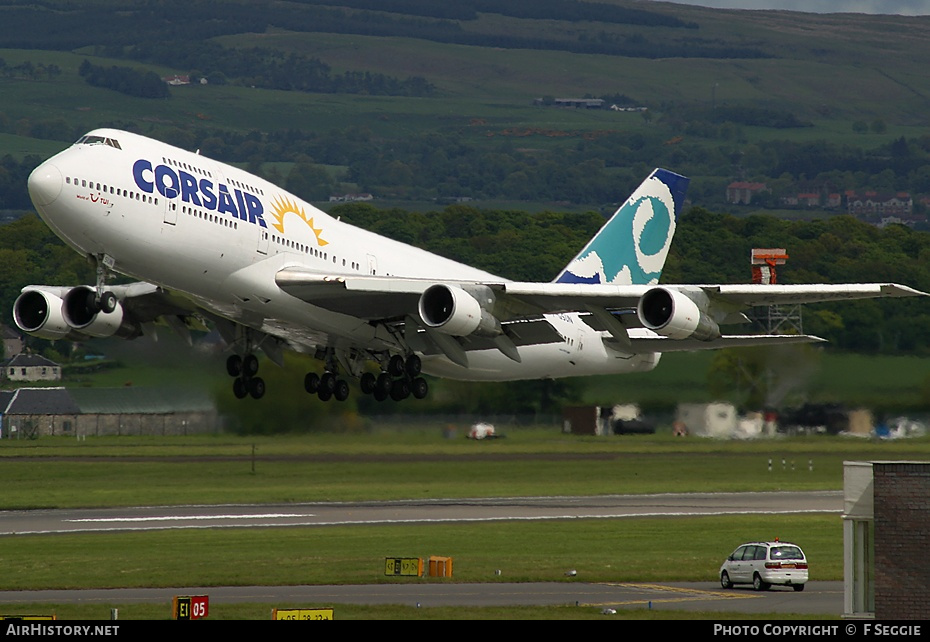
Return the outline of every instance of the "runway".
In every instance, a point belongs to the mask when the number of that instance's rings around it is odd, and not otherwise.
[[[103,509],[67,509],[0,512],[0,536],[88,532],[138,531],[173,529],[303,527],[497,521],[588,519],[618,519],[636,517],[675,517],[740,514],[842,513],[843,503],[842,491],[813,491],[809,492],[703,493],[577,497],[523,497],[283,504],[138,507]]]
[[[225,603],[268,603],[270,607],[290,607],[294,605],[335,606],[337,619],[339,604],[392,604],[414,607],[458,606],[463,607],[515,606],[592,607],[600,608],[720,612],[743,614],[768,613],[836,616],[843,612],[843,582],[810,582],[803,594],[777,587],[763,593],[741,588],[725,591],[713,582],[667,583],[590,583],[570,581],[562,582],[512,583],[502,582],[475,584],[411,581],[407,579],[396,583],[364,585],[270,586],[248,587],[184,587],[153,589],[115,589],[16,591],[0,591],[0,605],[11,607],[18,604],[83,602],[105,605],[149,602],[168,604],[175,595],[208,595],[213,609]]]

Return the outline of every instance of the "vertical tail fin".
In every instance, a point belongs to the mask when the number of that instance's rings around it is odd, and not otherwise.
[[[634,192],[573,260],[566,266],[554,281],[560,283],[609,283],[618,285],[653,284],[659,280],[676,227],[676,222],[682,207],[690,179],[663,169],[656,169]]]

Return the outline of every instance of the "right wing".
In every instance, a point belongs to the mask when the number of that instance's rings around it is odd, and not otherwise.
[[[927,296],[921,291],[892,283],[795,285],[622,285],[602,284],[456,281],[377,276],[328,275],[293,266],[278,271],[274,280],[283,291],[314,305],[374,322],[417,327],[417,333],[404,332],[416,341],[423,330],[431,341],[423,344],[461,362],[464,351],[495,347],[515,359],[515,346],[559,341],[557,334],[541,332],[528,333],[536,338],[526,341],[515,322],[546,323],[544,314],[578,313],[591,328],[609,332],[615,348],[624,352],[657,352],[753,345],[823,341],[811,335],[723,335],[719,326],[749,321],[743,312],[756,305],[792,304],[885,297]]]

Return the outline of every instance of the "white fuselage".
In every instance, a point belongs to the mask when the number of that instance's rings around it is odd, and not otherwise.
[[[398,349],[396,339],[381,326],[312,305],[283,292],[275,283],[275,274],[283,268],[297,267],[327,275],[374,275],[437,280],[507,281],[488,273],[343,223],[259,177],[196,154],[124,131],[101,129],[40,165],[29,179],[30,194],[42,219],[73,248],[84,254],[104,257],[113,270],[185,295],[209,312],[283,339],[298,349],[311,350],[317,346],[356,347],[376,351]],[[435,375],[470,380],[506,380],[587,375],[651,370],[658,361],[658,354],[623,355],[605,347],[601,336],[573,313],[545,317],[563,338],[562,342],[521,347],[519,364],[495,349],[468,352],[468,369],[453,363],[444,356],[423,356],[423,370]]]

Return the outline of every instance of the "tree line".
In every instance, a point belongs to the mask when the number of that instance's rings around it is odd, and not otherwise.
[[[166,127],[142,132],[139,122],[126,120],[98,124],[144,133],[185,149],[200,149],[204,155],[226,162],[247,164],[249,169],[309,200],[324,200],[337,190],[372,192],[376,197],[426,201],[463,198],[563,202],[600,207],[605,213],[654,167],[663,166],[694,178],[688,195],[694,202],[716,209],[725,207],[726,186],[737,176],[766,183],[771,191],[759,197],[757,205],[777,207],[780,196],[803,190],[842,192],[846,190],[907,191],[916,196],[930,193],[930,135],[899,139],[870,148],[828,142],[763,141],[748,143],[722,141],[716,145],[688,138],[670,145],[658,127],[637,131],[571,132],[514,132],[467,126],[447,131],[391,137],[375,136],[364,125],[329,131],[293,130],[241,132],[207,127]],[[83,133],[82,127],[61,119],[11,119],[0,111],[0,132],[70,143]],[[7,157],[0,168],[0,209],[28,209],[24,178],[37,163],[35,159],[18,160]],[[523,134],[540,137],[559,134],[559,144],[527,150],[518,144]],[[271,159],[295,164],[285,173],[263,163]],[[321,170],[322,165],[345,167],[336,175]],[[697,135],[697,120],[680,126]],[[707,127],[732,127],[738,133],[738,126],[705,123]]]
[[[844,215],[817,221],[785,221],[767,216],[736,217],[693,207],[681,217],[662,280],[668,283],[747,283],[750,277],[749,254],[753,247],[785,247],[791,259],[779,272],[780,283],[896,282],[930,292],[930,233],[893,225],[882,230]],[[350,223],[515,280],[549,282],[605,221],[598,213],[543,212],[532,214],[520,211],[484,210],[456,204],[430,213],[378,209],[367,204],[348,204],[335,207],[331,213]],[[923,298],[809,305],[804,316],[805,331],[827,338],[833,347],[860,352],[930,354],[930,309]],[[11,322],[12,303],[21,288],[29,283],[74,284],[92,282],[92,271],[84,259],[66,247],[33,215],[5,225],[0,236],[0,308],[7,324]]]
[[[68,12],[35,5],[5,7],[0,22],[0,47],[70,50],[91,46],[132,48],[140,44],[169,43],[175,47],[187,47],[215,36],[265,32],[270,26],[303,32],[346,33],[370,36],[413,38],[443,43],[515,49],[537,49],[647,58],[666,57],[753,58],[770,56],[757,48],[710,38],[689,38],[679,41],[657,34],[653,40],[641,33],[631,38],[601,31],[594,39],[587,34],[559,34],[537,29],[522,33],[493,33],[463,27],[462,22],[472,21],[480,13],[491,13],[514,18],[632,25],[697,30],[699,25],[656,12],[598,3],[559,0],[500,2],[477,0],[454,12],[423,9],[423,3],[403,2],[376,3],[351,1],[316,3],[276,3],[272,2],[230,3],[217,0],[166,0],[134,6],[98,4],[86,7],[73,5]]]
[[[37,80],[42,79],[51,80],[61,75],[61,70],[59,66],[55,64],[50,64],[34,63],[28,60],[16,65],[10,64],[2,58],[0,58],[0,75],[6,78],[23,78],[33,80]]]
[[[463,125],[444,131],[394,137],[376,136],[363,125],[334,130],[233,131],[205,126],[143,126],[132,120],[97,123],[146,134],[225,162],[248,164],[249,169],[309,200],[324,200],[337,190],[370,192],[377,197],[424,201],[459,198],[562,202],[598,207],[605,213],[654,167],[663,166],[694,178],[688,196],[695,202],[714,209],[725,208],[726,185],[737,178],[766,183],[770,191],[758,197],[755,206],[779,207],[779,197],[800,191],[833,192],[870,189],[882,193],[905,191],[916,197],[930,194],[930,135],[898,139],[869,148],[823,141],[740,141],[739,124],[702,121],[699,113],[691,120],[677,110],[662,116],[665,126],[632,131],[570,132],[496,130],[492,127]],[[70,143],[84,132],[81,126],[61,118],[11,119],[0,111],[0,132]],[[23,179],[37,161],[4,158],[0,172],[0,209],[28,209]],[[523,139],[558,135],[558,145],[523,146]],[[759,110],[752,116],[790,124],[789,115]],[[732,131],[732,140],[709,141],[698,137],[720,135],[723,130]],[[264,163],[270,160],[295,164],[285,172]],[[689,135],[680,140],[667,140],[668,131],[684,131]],[[344,167],[338,174],[321,170],[322,165]]]
[[[79,74],[89,85],[110,89],[131,96],[154,99],[164,99],[170,97],[170,92],[167,84],[155,72],[138,70],[130,67],[112,65],[108,67],[95,65],[85,59],[79,67]]]

